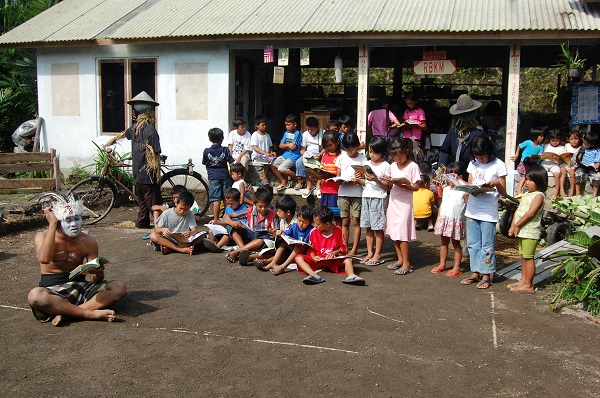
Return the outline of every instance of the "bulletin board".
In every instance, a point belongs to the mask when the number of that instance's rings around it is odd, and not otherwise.
[[[573,86],[572,104],[571,106],[572,124],[600,124],[600,83],[578,83]]]

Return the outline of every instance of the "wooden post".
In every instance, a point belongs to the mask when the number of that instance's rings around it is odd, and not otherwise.
[[[358,85],[357,108],[357,116],[356,131],[361,143],[366,141],[367,116],[368,110],[368,89],[369,83],[368,79],[369,75],[369,46],[364,44],[359,45],[358,74]]]
[[[44,118],[38,117],[36,120],[37,125],[36,126],[35,136],[34,137],[33,152],[39,152],[40,150],[40,136],[41,126]]]
[[[507,192],[513,195],[514,175],[514,162],[509,159],[515,154],[518,123],[519,97],[520,63],[521,51],[521,47],[520,43],[512,43],[510,47],[509,65],[508,70],[509,74],[508,79],[507,121],[506,132],[505,155],[505,162],[508,170],[507,183]]]

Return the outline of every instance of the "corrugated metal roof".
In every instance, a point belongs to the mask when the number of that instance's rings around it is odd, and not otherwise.
[[[558,37],[565,32],[583,32],[600,37],[600,12],[597,6],[581,5],[579,0],[382,0],[305,0],[301,1],[265,0],[64,0],[57,5],[0,37],[0,45],[29,43],[38,45],[99,40],[114,40],[118,41],[171,39],[180,37],[205,38],[212,36],[225,36],[229,38],[250,39],[254,36],[275,37],[282,35],[329,35],[358,34],[368,37],[383,33],[389,34],[448,33],[448,38],[452,39],[452,34],[481,33],[523,32],[523,38],[535,32],[556,32]]]

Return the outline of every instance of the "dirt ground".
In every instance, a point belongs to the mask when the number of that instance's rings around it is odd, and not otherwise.
[[[108,218],[88,231],[99,240],[100,253],[111,260],[106,277],[126,282],[129,294],[114,307],[119,320],[111,324],[98,322],[69,322],[58,328],[36,322],[27,307],[26,294],[39,280],[39,268],[35,260],[32,241],[35,230],[0,237],[0,331],[2,335],[0,372],[1,396],[13,397],[50,396],[100,396],[163,397],[167,396],[232,397],[244,396],[449,397],[482,396],[517,397],[600,397],[600,363],[599,326],[581,318],[551,312],[541,293],[521,296],[508,292],[505,281],[498,281],[488,291],[460,285],[459,279],[429,273],[437,260],[438,239],[430,232],[418,231],[419,240],[410,244],[412,261],[417,271],[407,276],[396,276],[383,265],[376,267],[358,266],[357,271],[368,281],[365,287],[346,286],[340,282],[343,276],[323,273],[328,282],[313,287],[301,284],[302,277],[295,270],[276,277],[251,268],[228,263],[221,254],[204,253],[192,256],[154,252],[140,237],[146,232],[114,226],[135,217],[136,208],[115,208]],[[514,242],[501,238],[500,262],[507,263],[515,260]],[[385,260],[393,260],[393,247],[387,242]]]

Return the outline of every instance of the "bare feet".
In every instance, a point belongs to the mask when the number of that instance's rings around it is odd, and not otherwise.
[[[92,310],[86,318],[88,320],[92,320],[112,322],[116,318],[114,310]],[[61,315],[56,315],[52,320],[51,324],[54,326],[59,326],[65,318]]]
[[[52,320],[51,324],[54,326],[60,326],[60,324],[62,321],[62,316],[60,315],[56,315]]]
[[[279,275],[285,272],[285,267],[281,266],[277,266],[271,269],[270,268],[270,272],[274,274],[275,275]]]

